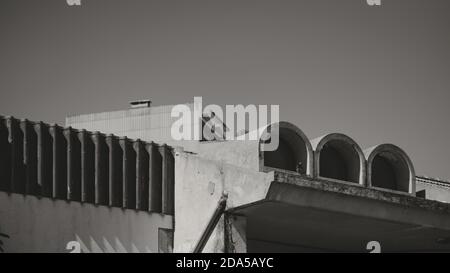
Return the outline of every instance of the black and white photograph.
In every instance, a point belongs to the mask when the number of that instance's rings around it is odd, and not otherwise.
[[[146,253],[149,261],[172,257],[169,266],[178,272],[225,272],[229,270],[279,272],[285,260],[302,259],[306,253],[358,253],[370,256],[374,253],[450,253],[450,1],[444,0],[15,0],[0,0],[0,259],[6,253],[58,253],[73,256],[78,253]]]

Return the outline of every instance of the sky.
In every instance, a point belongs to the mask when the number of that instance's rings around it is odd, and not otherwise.
[[[450,0],[381,0],[381,6],[368,6],[365,0],[234,0],[81,0],[81,6],[68,6],[65,0],[2,0],[0,4],[0,114],[62,124],[68,115],[126,109],[130,100],[149,98],[156,105],[185,103],[193,100],[193,96],[202,96],[205,104],[279,104],[281,119],[294,123],[311,139],[333,132],[346,133],[365,149],[381,143],[392,143],[402,148],[410,155],[418,174],[450,180],[450,125],[448,121],[450,114]]]

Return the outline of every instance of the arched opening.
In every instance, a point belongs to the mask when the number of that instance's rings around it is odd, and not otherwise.
[[[309,175],[311,172],[310,164],[312,164],[312,149],[308,140],[304,134],[295,126],[285,122],[278,123],[279,129],[279,144],[276,150],[272,151],[263,151],[262,157],[263,165],[264,167],[280,169],[296,172],[302,175]]]
[[[399,155],[391,152],[380,152],[374,156],[371,165],[371,185],[375,187],[383,188],[393,190],[405,192],[409,192],[410,180],[410,170],[406,161],[406,160]]]
[[[356,183],[360,183],[361,163],[360,156],[351,143],[340,139],[332,139],[324,144],[319,152],[319,177],[328,178],[350,182]]]

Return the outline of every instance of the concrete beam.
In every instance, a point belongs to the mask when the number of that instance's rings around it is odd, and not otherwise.
[[[149,200],[148,204],[149,204],[148,210],[152,212],[156,212],[161,213],[162,211],[162,159],[161,155],[158,150],[158,146],[155,143],[151,142],[146,144],[146,148],[149,158],[149,163],[148,161],[149,169]]]
[[[2,151],[0,154],[0,190],[5,191],[9,191],[11,172],[11,161],[10,148],[10,144],[8,140],[9,133],[6,124],[6,119],[0,115],[0,150]]]
[[[81,147],[81,201],[83,202],[94,203],[95,199],[94,193],[95,191],[95,168],[94,149],[94,145],[91,138],[90,134],[85,130],[81,130],[78,135],[80,141]]]
[[[23,162],[25,169],[25,194],[38,194],[37,171],[37,136],[32,123],[25,119],[20,122],[20,126],[23,136]]]
[[[108,186],[109,192],[108,197],[109,195],[108,206],[122,207],[122,178],[122,151],[117,138],[111,134],[106,137],[106,143],[108,147],[109,153],[109,169],[108,167],[109,173],[108,177],[109,181]]]
[[[52,156],[53,160],[52,175],[52,197],[59,199],[66,199],[67,197],[67,146],[65,138],[63,132],[63,128],[59,127],[59,126],[55,124],[50,127],[50,134],[52,138]]]
[[[174,214],[174,158],[172,152],[166,144],[160,146],[159,150],[161,154],[162,158],[162,213],[172,215]]]
[[[40,195],[47,197],[53,197],[53,191],[52,178],[53,168],[52,139],[50,135],[48,125],[42,122],[38,122],[40,123],[35,124],[35,128],[37,136],[38,150],[37,149],[38,159],[38,182],[40,189]]]
[[[106,143],[104,135],[98,132],[94,132],[92,136],[93,141],[95,146],[95,204],[102,205],[107,205],[109,201],[109,195],[108,182],[109,170],[108,172],[109,164],[109,152]]]
[[[134,148],[136,155],[136,208],[142,210],[148,210],[149,198],[149,156],[145,148],[143,143],[139,139],[134,142]]]
[[[63,133],[66,140],[67,146],[66,154],[67,166],[67,199],[75,201],[81,201],[81,156],[81,143],[77,136],[77,132],[70,127],[64,129]]]
[[[247,253],[247,217],[226,213],[225,216],[225,249],[226,253]]]
[[[23,134],[20,128],[20,122],[16,119],[12,117],[8,117],[6,121],[9,134],[9,139],[11,151],[11,178],[9,187],[11,192],[18,193],[25,193],[25,170],[23,162]]]
[[[122,205],[124,208],[135,209],[136,207],[136,185],[135,187],[136,179],[136,169],[135,165],[136,159],[136,155],[133,149],[131,141],[128,138],[124,137],[119,140],[123,153],[123,166],[122,164],[123,172],[123,180],[122,178],[123,186],[123,201]]]

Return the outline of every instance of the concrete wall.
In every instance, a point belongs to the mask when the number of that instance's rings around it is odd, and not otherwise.
[[[201,142],[192,150],[200,156],[206,159],[225,162],[226,163],[255,171],[260,171],[259,150],[259,141],[253,141],[247,140],[243,141],[233,140],[235,141],[211,142]],[[190,148],[189,147],[184,149],[186,150]]]
[[[158,228],[173,229],[173,217],[156,213],[117,208],[57,200],[53,200],[49,198],[38,198],[34,196],[26,196],[18,194],[8,194],[0,191],[0,232],[9,235],[10,239],[3,239],[5,252],[71,252],[65,248],[69,241],[80,241],[82,252],[158,252]]]
[[[175,217],[174,252],[192,252],[201,235],[211,218],[221,196],[223,192],[228,193],[227,209],[254,202],[264,199],[270,185],[273,180],[273,173],[265,173],[257,172],[222,162],[205,159],[191,154],[185,153],[180,150],[175,153]],[[222,218],[205,247],[204,252],[224,252],[224,222]]]

